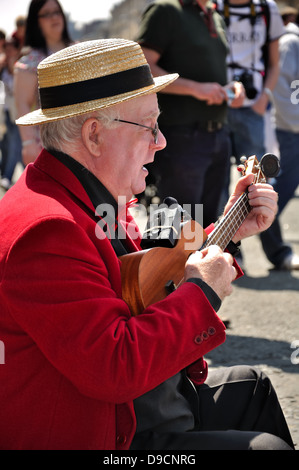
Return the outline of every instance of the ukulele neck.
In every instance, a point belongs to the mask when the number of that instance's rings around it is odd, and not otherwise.
[[[212,245],[218,245],[223,251],[232,239],[239,228],[251,210],[251,206],[250,206],[247,192],[244,192],[239,198],[226,215],[220,221],[215,228],[208,237],[202,248],[206,248]]]

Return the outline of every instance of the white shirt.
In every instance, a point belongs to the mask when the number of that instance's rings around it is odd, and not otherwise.
[[[267,38],[267,34],[266,17],[263,11],[260,0],[253,0],[255,15],[255,20],[253,26],[251,23],[252,15],[249,1],[241,5],[229,5],[229,23],[227,27],[227,37],[230,49],[227,59],[227,64],[236,63],[240,67],[228,67],[228,81],[234,80],[234,75],[239,75],[245,69],[251,70],[253,74],[253,80],[254,86],[259,93],[262,91],[265,68],[262,49],[266,42]],[[284,33],[285,29],[277,6],[274,0],[266,0],[269,7],[269,18],[270,16],[268,35],[269,41],[277,40]],[[224,4],[223,0],[217,0],[217,9],[224,18]],[[258,94],[254,100],[245,99],[244,106],[251,106],[258,97]]]

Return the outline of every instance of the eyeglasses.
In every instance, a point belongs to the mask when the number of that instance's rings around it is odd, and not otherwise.
[[[159,130],[158,123],[156,123],[154,128],[137,123],[129,121],[118,119],[114,119],[114,121],[123,122],[121,123],[126,123],[138,126],[151,130],[152,134],[154,138],[154,143],[157,144],[158,142],[158,134]]]
[[[55,16],[61,16],[62,14],[63,13],[59,10],[55,10],[57,11],[47,12],[46,12],[42,14],[38,15],[38,18],[47,19],[49,19]]]

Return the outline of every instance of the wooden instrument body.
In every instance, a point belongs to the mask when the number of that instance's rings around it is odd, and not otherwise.
[[[120,257],[121,265],[122,287],[123,298],[129,306],[133,315],[137,315],[150,305],[164,298],[181,283],[184,277],[184,272],[185,264],[190,254],[199,249],[207,239],[207,235],[199,224],[195,220],[190,220],[183,225],[181,235],[176,244],[173,248],[157,247],[146,250],[131,253]]]

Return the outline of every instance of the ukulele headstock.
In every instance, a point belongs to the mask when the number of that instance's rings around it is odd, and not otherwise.
[[[255,155],[250,156],[249,158],[243,157],[240,158],[241,163],[238,167],[238,171],[242,172],[242,176],[252,173],[255,175],[255,183],[267,182],[267,178],[273,178],[277,176],[279,172],[280,168],[279,159],[273,154],[268,153],[263,156],[259,162]]]

